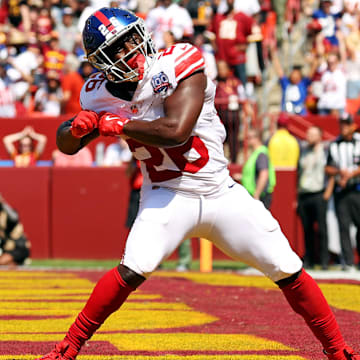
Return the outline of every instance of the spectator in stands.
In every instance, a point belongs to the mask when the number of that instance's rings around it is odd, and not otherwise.
[[[260,13],[257,13],[252,16],[254,23],[251,29],[251,34],[247,38],[248,45],[246,51],[246,68],[247,82],[245,86],[247,95],[249,97],[254,97],[254,85],[261,85],[262,81],[263,73],[265,66],[263,54],[263,36],[259,22],[260,17]]]
[[[24,102],[29,93],[30,86],[34,81],[35,71],[40,67],[41,61],[40,51],[39,47],[35,44],[26,43],[26,39],[20,41],[25,45],[26,49],[25,51],[14,56],[9,56],[7,60],[9,66],[7,70],[7,75],[11,82],[9,86],[15,97],[16,101]]]
[[[338,52],[333,52],[328,55],[327,60],[327,69],[321,76],[321,94],[317,105],[318,109],[318,113],[324,115],[331,114],[339,116],[344,112],[346,104],[346,77],[342,66],[339,62],[340,58]]]
[[[85,147],[79,151],[75,154],[70,156],[63,153],[56,149],[52,154],[53,165],[57,167],[91,167],[93,164],[93,155],[88,147]]]
[[[172,4],[171,0],[158,0],[157,6],[149,11],[146,18],[146,25],[148,30],[152,33],[155,44],[158,49],[164,49],[165,45],[163,36],[165,31],[171,31],[177,41],[185,37],[192,37],[194,32],[192,20],[188,12],[185,8],[174,2]]]
[[[54,27],[53,19],[52,18],[50,13],[50,9],[44,8],[42,8],[42,7],[38,9],[39,13],[39,15],[37,19],[36,27],[36,31],[37,39],[39,40],[40,44],[45,44],[50,41]]]
[[[356,22],[357,26],[351,28],[349,35],[345,39],[346,43],[346,47],[348,55],[345,65],[345,69],[347,80],[347,89],[346,93],[347,101],[347,107],[346,111],[352,114],[356,114],[360,107],[360,41],[360,34],[359,21],[357,18]]]
[[[200,33],[194,36],[193,44],[201,51],[205,61],[205,73],[213,80],[215,80],[217,76],[217,67],[216,60],[214,54],[214,50],[209,40],[202,34]]]
[[[24,264],[30,255],[30,243],[24,233],[24,229],[22,224],[20,221],[18,212],[9,205],[0,194],[0,219],[1,217],[0,226],[0,266],[15,266]]]
[[[45,78],[46,82],[36,91],[34,98],[34,109],[36,112],[40,112],[45,115],[52,116],[59,116],[61,113],[62,92],[60,84],[60,78],[59,73],[53,70],[47,72]]]
[[[43,153],[47,140],[46,136],[42,134],[36,133],[34,129],[30,126],[26,126],[22,131],[4,136],[3,141],[6,150],[10,156],[14,161],[15,167],[22,167],[35,166],[37,161]],[[14,146],[17,141],[18,143],[18,147]],[[34,139],[37,143],[35,147],[34,143]]]
[[[126,142],[123,138],[119,137],[117,141],[117,142],[111,144],[107,147],[105,152],[103,165],[106,166],[118,166],[129,163],[131,161],[132,155],[130,150]]]
[[[297,140],[294,136],[289,133],[288,129],[289,123],[291,119],[287,113],[281,112],[278,118],[277,125],[277,129],[274,133],[269,140],[268,145],[270,161],[276,169],[282,168],[291,169],[296,169],[298,162],[300,150],[299,144]]]
[[[234,3],[234,8],[235,12],[241,12],[251,17],[258,13],[259,13],[260,9],[261,9],[260,4],[258,0],[235,0]],[[220,1],[217,8],[217,12],[220,13],[224,13],[228,11],[228,5],[226,0],[220,0]],[[213,5],[216,6],[218,2],[219,1],[215,1]]]
[[[37,26],[39,15],[40,10],[38,6],[34,4],[31,4],[30,8],[29,6],[30,27],[30,30],[27,36],[29,40],[29,42],[34,43],[38,41]]]
[[[304,231],[305,248],[304,265],[305,268],[313,268],[316,263],[316,235],[315,224],[317,224],[317,231],[319,242],[319,258],[322,269],[327,270],[329,260],[327,228],[326,220],[327,202],[324,197],[325,189],[325,175],[326,155],[322,139],[322,130],[316,126],[312,126],[307,129],[306,141],[302,144],[298,169],[298,212],[302,222]]]
[[[347,36],[352,32],[358,28],[358,23],[359,7],[358,9],[359,4],[357,0],[353,1],[353,0],[348,1],[344,0],[344,8],[342,12],[341,23],[341,30],[344,36],[346,41]]]
[[[206,29],[210,24],[212,16],[213,10],[212,12],[211,2],[207,1],[189,0],[186,4],[186,8],[190,16],[191,16],[194,28],[194,35],[203,34]]]
[[[11,90],[9,87],[9,81],[6,74],[6,63],[0,62],[0,117],[8,118],[12,118],[16,116],[16,108],[15,99]]]
[[[26,33],[30,31],[31,24],[30,21],[28,0],[14,0],[12,1],[8,1],[8,18],[9,24],[11,28],[11,31],[22,31]]]
[[[82,87],[84,83],[84,79],[82,77],[79,72],[80,63],[77,57],[72,54],[68,54],[65,59],[63,71],[64,75],[61,79],[62,97],[62,114],[74,115],[81,111],[80,100],[80,92]]]
[[[281,45],[284,37],[284,32],[287,30],[284,28],[285,22],[285,13],[287,5],[287,0],[271,0],[271,5],[276,14],[276,31],[275,35],[278,45]]]
[[[235,76],[245,85],[247,81],[246,69],[245,65],[246,61],[246,50],[248,43],[247,38],[252,32],[252,28],[254,24],[254,20],[245,14],[234,10],[234,0],[227,0],[228,9],[224,14],[216,13],[213,19],[209,30],[212,32],[214,37],[217,51],[216,56],[218,60],[223,60],[230,66],[233,71]]]
[[[87,61],[82,61],[80,65],[80,67],[79,72],[84,81],[85,81],[93,74],[98,71]]]
[[[72,53],[74,51],[75,47],[81,40],[81,36],[79,32],[77,27],[74,22],[73,11],[71,7],[65,7],[62,11],[62,22],[58,24],[55,28],[56,33],[58,34],[59,40],[59,47],[68,53]]]
[[[79,33],[82,33],[83,29],[84,28],[86,19],[99,8],[95,6],[88,0],[80,0],[78,1],[77,2],[77,10],[78,17],[77,26]],[[104,7],[108,6],[108,1],[104,1],[102,6],[99,7],[105,6]]]
[[[311,83],[311,79],[317,69],[317,62],[313,60],[309,76],[303,76],[302,71],[300,66],[294,66],[291,71],[289,76],[286,76],[282,65],[279,58],[277,49],[275,44],[271,49],[272,62],[276,73],[278,77],[282,92],[281,103],[281,111],[301,115],[305,115],[307,112],[306,105],[306,101],[308,94],[308,89]]]
[[[245,163],[242,172],[241,180],[242,184],[250,194],[256,199],[261,201],[267,209],[270,209],[273,191],[276,184],[276,176],[274,168],[269,159],[267,146],[263,145],[260,132],[255,129],[249,130],[247,139],[251,154]]]
[[[52,71],[56,71],[61,77],[67,52],[61,49],[60,50],[58,34],[53,33],[51,38],[47,45],[43,47],[43,51],[44,61],[43,65],[45,73]]]
[[[328,176],[335,176],[336,182],[334,196],[336,212],[339,224],[341,247],[344,264],[343,269],[347,271],[354,271],[354,255],[350,238],[350,224],[353,222],[357,229],[356,239],[358,255],[360,255],[360,160],[360,134],[355,133],[356,127],[351,116],[347,116],[340,118],[340,136],[330,144],[327,161],[326,172]]]
[[[236,163],[239,150],[240,111],[242,107],[238,102],[245,102],[246,106],[247,106],[244,87],[241,83],[240,80],[233,75],[225,61],[218,61],[218,70],[217,85],[215,99],[216,108],[225,127],[226,131],[226,139],[225,141],[229,147],[230,156],[230,160],[232,163]]]
[[[124,8],[138,13],[139,9],[137,12],[138,6],[145,0],[140,0],[140,2],[137,1],[139,0],[113,0],[115,1],[110,1],[109,7],[115,7]],[[95,0],[100,3],[102,8],[104,6],[102,0]],[[146,15],[146,13],[142,13],[145,15]]]
[[[315,38],[315,44],[317,53],[321,55],[331,52],[338,51],[341,56],[341,62],[345,61],[346,55],[344,37],[339,27],[341,22],[340,13],[334,14],[331,11],[331,6],[334,0],[320,0],[320,8],[315,11],[312,15],[313,20],[308,26],[309,30],[316,33]]]

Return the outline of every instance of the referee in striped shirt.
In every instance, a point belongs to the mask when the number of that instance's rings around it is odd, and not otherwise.
[[[357,228],[357,235],[356,237],[358,254],[360,255],[360,134],[355,133],[356,127],[351,116],[348,116],[340,119],[340,136],[330,144],[327,163],[325,170],[328,176],[335,176],[335,187],[334,195],[336,211],[339,224],[341,246],[344,263],[343,270],[350,270],[354,269],[354,259],[350,236],[350,225],[352,221]]]

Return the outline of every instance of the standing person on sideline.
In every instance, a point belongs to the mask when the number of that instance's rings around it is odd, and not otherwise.
[[[335,207],[339,225],[341,247],[344,264],[343,270],[350,271],[355,270],[354,263],[354,256],[350,236],[350,225],[353,221],[357,229],[356,241],[358,254],[360,254],[360,159],[360,134],[354,133],[355,127],[351,116],[340,118],[340,136],[334,141],[330,145],[326,169],[326,173],[330,176],[335,176],[336,181],[334,195]]]
[[[313,268],[316,262],[315,255],[315,238],[315,222],[318,226],[319,248],[319,253],[320,263],[323,270],[327,269],[329,260],[327,226],[326,222],[327,202],[324,197],[325,191],[325,175],[326,155],[322,139],[322,130],[316,126],[312,126],[307,130],[306,139],[306,144],[302,147],[298,167],[298,212],[302,222],[304,231],[305,248],[304,267]]]
[[[298,162],[299,158],[300,150],[299,144],[296,138],[289,132],[288,128],[290,120],[290,117],[287,113],[283,112],[279,115],[277,122],[277,129],[270,139],[269,138],[268,147],[270,160],[273,165],[276,169],[296,169]]]
[[[241,181],[243,185],[254,198],[261,201],[267,209],[270,209],[273,191],[276,184],[276,176],[274,168],[269,159],[267,147],[262,142],[260,132],[255,129],[251,129],[248,133],[248,144],[252,153],[245,163],[243,168]]]
[[[178,246],[183,239],[191,237],[205,237],[233,258],[257,268],[277,284],[294,310],[302,316],[324,348],[328,358],[335,360],[360,359],[344,340],[332,311],[316,283],[304,270],[300,258],[293,252],[278,223],[260,202],[253,199],[244,188],[231,179],[223,152],[224,128],[214,108],[215,84],[204,75],[205,64],[200,52],[190,44],[178,44],[160,53],[156,53],[150,35],[146,30],[142,19],[125,10],[114,8],[101,8],[87,19],[83,33],[83,40],[88,60],[102,72],[86,81],[81,94],[81,102],[84,109],[76,117],[61,124],[57,133],[57,143],[60,150],[68,154],[73,154],[99,136],[125,136],[134,155],[140,162],[144,178],[139,212],[128,237],[124,255],[120,264],[105,274],[98,282],[85,306],[69,329],[64,339],[43,359],[74,360],[83,345],[112,313],[120,308],[131,292],[141,285]]]
[[[225,126],[226,134],[225,142],[228,147],[229,156],[228,157],[231,163],[237,163],[237,159],[240,148],[239,134],[240,130],[241,118],[247,113],[251,113],[251,107],[246,98],[244,85],[233,75],[229,67],[225,61],[221,60],[217,62],[218,70],[215,99],[216,109],[222,122]]]

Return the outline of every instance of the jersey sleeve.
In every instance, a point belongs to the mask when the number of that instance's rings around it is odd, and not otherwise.
[[[96,112],[103,110],[98,108],[101,104],[103,100],[103,93],[101,90],[106,80],[104,75],[100,72],[92,74],[87,80],[84,84],[81,90],[80,95],[80,105],[83,110],[92,110]]]
[[[175,65],[174,69],[175,71],[175,78],[177,83],[186,78],[190,76],[196,72],[205,69],[205,61],[201,52],[197,48],[190,44],[178,44],[174,46],[174,50],[173,54]]]

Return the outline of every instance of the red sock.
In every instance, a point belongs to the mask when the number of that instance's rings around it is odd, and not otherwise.
[[[327,353],[333,353],[344,348],[345,343],[334,315],[331,310],[324,296],[315,281],[303,269],[301,275],[293,282],[281,288],[286,298],[294,311],[302,316],[314,334],[322,344]]]
[[[99,280],[86,304],[84,308],[80,313],[75,321],[71,326],[65,337],[76,350],[80,350],[81,346],[86,342],[101,325],[109,315],[118,310],[128,296],[134,289],[125,282],[120,275],[116,267],[109,271]]]

